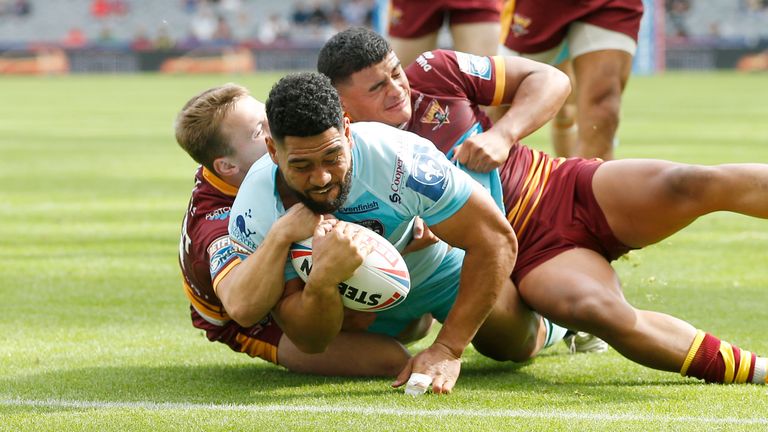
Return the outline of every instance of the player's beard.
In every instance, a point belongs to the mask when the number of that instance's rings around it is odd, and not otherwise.
[[[351,188],[352,174],[351,166],[339,184],[339,192],[336,198],[330,201],[320,202],[311,199],[308,193],[302,193],[288,186],[295,195],[299,201],[316,214],[329,214],[338,210],[346,201]]]

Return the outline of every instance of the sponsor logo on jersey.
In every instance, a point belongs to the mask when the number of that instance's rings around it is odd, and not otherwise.
[[[403,185],[404,167],[404,162],[398,154],[393,172],[390,188],[393,193],[389,196],[390,201],[394,203],[400,203],[401,199],[399,193]]]
[[[515,13],[513,16],[513,20],[511,26],[511,31],[515,37],[521,37],[529,33],[528,28],[532,22],[531,18]]]
[[[466,74],[478,77],[484,80],[490,80],[492,72],[492,63],[490,57],[483,57],[456,51],[456,57],[460,70]]]
[[[445,189],[446,185],[446,178],[445,167],[432,155],[425,151],[415,153],[413,163],[411,174],[407,180],[406,186],[418,192],[434,201],[438,201]]]
[[[354,206],[341,208],[336,212],[344,214],[355,214],[366,213],[372,211],[379,210],[379,203],[376,201],[372,201],[374,202],[362,203]]]
[[[427,51],[418,56],[416,60],[417,65],[418,65],[422,68],[424,72],[428,72],[432,70],[432,66],[427,61],[431,59],[434,59],[434,55],[429,51]]]
[[[217,238],[211,243],[207,249],[210,261],[210,273],[214,278],[230,260],[234,254],[234,249],[231,241],[228,235]]]
[[[231,207],[227,206],[228,207],[223,207],[210,212],[205,215],[205,219],[210,221],[217,220],[225,220],[229,215]]]
[[[444,124],[449,124],[450,122],[449,118],[450,110],[450,106],[442,107],[437,100],[432,100],[422,116],[420,120],[423,123],[432,124],[436,125],[432,129],[433,131],[439,128]]]
[[[371,230],[384,237],[384,226],[382,222],[378,220],[374,219],[366,219],[368,220],[356,221],[355,223]]]
[[[249,238],[251,235],[256,234],[256,231],[250,231],[247,226],[246,218],[251,218],[252,209],[248,209],[244,214],[236,216],[234,222],[235,228],[234,232],[230,232],[231,237],[242,245],[255,251],[257,245]]]

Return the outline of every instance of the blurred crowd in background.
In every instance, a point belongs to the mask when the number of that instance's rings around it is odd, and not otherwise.
[[[55,43],[68,48],[91,46],[123,46],[136,50],[189,49],[204,45],[246,44],[251,47],[285,44],[322,44],[330,35],[350,26],[362,25],[376,27],[382,14],[386,14],[386,2],[373,0],[156,0],[0,0],[0,45],[5,47],[33,42]],[[768,38],[768,0],[665,0],[665,29],[668,39],[674,43],[717,41],[748,43]]]

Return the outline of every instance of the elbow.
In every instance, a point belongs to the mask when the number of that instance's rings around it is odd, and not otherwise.
[[[267,315],[268,311],[262,314],[241,306],[235,306],[231,308],[225,307],[230,318],[236,322],[239,325],[243,327],[250,327],[258,323]]]
[[[553,80],[552,80],[558,90],[558,92],[561,96],[562,100],[565,101],[572,91],[572,84],[568,75],[561,71],[555,68],[552,68]]]

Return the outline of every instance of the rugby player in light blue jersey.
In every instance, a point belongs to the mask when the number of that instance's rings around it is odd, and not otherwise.
[[[402,384],[412,371],[432,376],[433,393],[448,393],[454,386],[460,372],[460,358],[501,295],[512,297],[505,303],[514,313],[515,324],[506,326],[499,343],[519,347],[518,361],[529,357],[535,345],[539,317],[522,304],[510,279],[517,251],[515,234],[488,193],[465,173],[456,167],[429,141],[405,131],[375,123],[350,124],[343,114],[338,96],[328,78],[315,72],[285,76],[273,87],[266,105],[272,136],[267,143],[269,154],[252,165],[233,204],[229,227],[230,236],[244,256],[254,251],[264,240],[269,227],[293,205],[300,202],[324,217],[314,231],[312,272],[305,285],[286,258],[283,295],[273,310],[273,315],[290,339],[305,352],[321,352],[340,331],[344,312],[337,284],[349,277],[362,262],[366,253],[347,222],[359,223],[377,231],[401,251],[409,241],[414,218],[420,217],[442,241],[405,256],[412,277],[412,288],[406,300],[396,308],[378,313],[368,331],[396,335],[409,323],[429,312],[444,324],[433,344],[410,360],[395,383]],[[289,242],[280,249],[288,257]],[[266,274],[275,269],[264,268]]]

